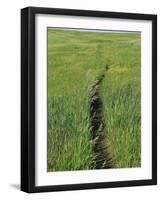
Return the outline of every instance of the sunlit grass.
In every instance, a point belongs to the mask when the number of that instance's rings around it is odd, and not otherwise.
[[[136,167],[140,166],[140,86],[140,33],[107,33],[85,32],[65,30],[48,29],[48,171],[82,170],[91,168],[94,157],[92,149],[90,130],[89,109],[88,101],[90,86],[104,70],[107,63],[109,67],[102,84],[101,93],[104,107],[103,111],[107,129],[107,135],[116,163],[116,167]]]

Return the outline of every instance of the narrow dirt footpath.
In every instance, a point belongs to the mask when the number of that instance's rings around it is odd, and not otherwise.
[[[100,95],[100,90],[101,84],[105,76],[106,72],[108,69],[106,68],[105,72],[95,81],[91,88],[89,98],[90,116],[91,130],[91,134],[93,146],[94,159],[94,163],[93,164],[95,169],[101,169],[114,168],[115,164],[114,161],[110,148],[109,143],[107,139],[107,135],[105,127],[105,123],[103,113],[103,104]]]

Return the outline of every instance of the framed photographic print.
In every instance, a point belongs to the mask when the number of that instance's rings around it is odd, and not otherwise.
[[[157,15],[81,10],[29,7],[21,10],[21,190],[27,192],[40,192],[117,187],[147,185],[157,185]]]

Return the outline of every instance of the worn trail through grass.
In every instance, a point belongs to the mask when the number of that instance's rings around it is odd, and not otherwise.
[[[85,170],[91,170],[100,168],[128,168],[141,167],[141,33],[112,32],[86,31],[48,28],[47,34],[48,38],[47,55],[48,72],[47,76],[48,92],[48,108],[47,161],[47,172]],[[109,67],[108,70],[104,70],[107,63]]]
[[[106,70],[94,83],[91,88],[89,98],[90,115],[91,127],[91,134],[93,146],[94,159],[94,163],[93,163],[96,169],[102,169],[113,168],[115,165],[110,146],[107,139],[107,135],[105,132],[105,125],[103,113],[103,104],[100,95],[100,90],[101,84],[105,76],[105,74],[107,70],[107,67]]]

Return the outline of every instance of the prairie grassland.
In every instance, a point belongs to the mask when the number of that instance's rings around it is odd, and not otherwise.
[[[89,91],[93,83],[104,71],[106,64],[108,64],[109,68],[102,83],[101,92],[100,90],[104,108],[103,110],[106,126],[106,132],[116,163],[116,167],[140,167],[140,142],[141,138],[140,127],[140,33],[130,33],[90,32],[67,30],[61,30],[49,28],[48,31],[48,162],[48,171],[85,170],[94,168],[93,164],[94,156],[92,149],[91,132],[89,113]]]

